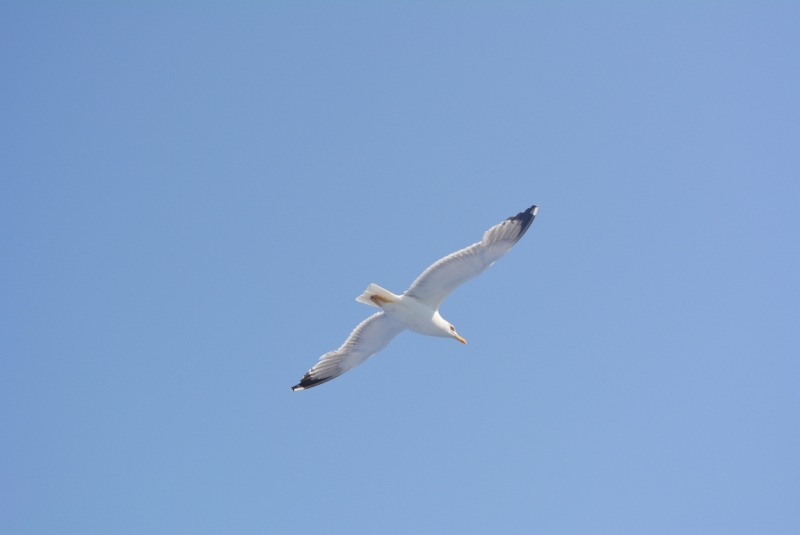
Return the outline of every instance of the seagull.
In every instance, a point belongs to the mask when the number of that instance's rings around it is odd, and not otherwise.
[[[468,343],[457,332],[454,326],[442,318],[438,310],[441,304],[452,291],[463,283],[479,275],[507,253],[526,232],[537,214],[538,206],[534,206],[494,226],[485,232],[481,241],[442,258],[429,267],[417,278],[403,295],[396,295],[375,284],[370,284],[364,293],[355,299],[359,302],[382,309],[358,325],[339,349],[326,353],[304,376],[298,384],[292,387],[292,391],[304,390],[325,383],[354,368],[386,347],[395,336],[407,329],[424,335],[456,339],[463,344]]]

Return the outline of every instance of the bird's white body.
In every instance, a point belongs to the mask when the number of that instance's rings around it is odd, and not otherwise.
[[[481,241],[442,258],[429,267],[417,278],[403,295],[396,295],[373,283],[356,300],[367,305],[382,309],[358,325],[339,349],[326,353],[292,390],[303,390],[328,381],[357,366],[387,346],[396,335],[407,329],[423,335],[454,338],[462,343],[467,343],[456,331],[454,326],[442,318],[438,311],[442,302],[455,288],[486,270],[497,260],[508,252],[527,230],[536,215],[538,206],[532,207],[494,226],[485,232]]]
[[[379,301],[381,309],[393,319],[412,331],[423,335],[443,337],[452,337],[450,330],[450,324],[443,319],[437,310],[413,296],[405,295],[394,295],[389,302]]]

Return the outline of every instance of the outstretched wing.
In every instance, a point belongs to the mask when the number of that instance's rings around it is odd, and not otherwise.
[[[339,349],[324,354],[316,365],[309,370],[298,384],[292,387],[292,391],[307,389],[331,380],[357,366],[387,346],[394,337],[405,329],[403,325],[382,312],[378,312],[365,320],[357,326]]]
[[[482,241],[444,257],[426,269],[412,284],[404,294],[415,297],[436,310],[449,294],[463,283],[479,275],[510,250],[513,245],[523,236],[531,224],[539,207],[535,205],[489,229],[484,235]]]

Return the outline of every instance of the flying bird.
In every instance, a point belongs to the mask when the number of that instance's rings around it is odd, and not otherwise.
[[[359,302],[382,309],[358,325],[339,349],[324,354],[316,365],[312,367],[292,390],[304,390],[329,381],[359,365],[386,347],[395,336],[406,329],[425,335],[455,339],[464,344],[468,343],[457,332],[454,326],[442,318],[438,310],[443,301],[457,287],[480,274],[508,252],[525,233],[537,214],[538,206],[534,206],[494,226],[485,232],[481,241],[442,258],[429,267],[417,278],[403,295],[396,295],[375,284],[370,284],[364,293],[355,299]]]

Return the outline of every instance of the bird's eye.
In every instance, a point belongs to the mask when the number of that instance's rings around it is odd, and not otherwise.
[[[450,329],[451,331],[455,331],[454,325],[453,327],[451,324]]]

